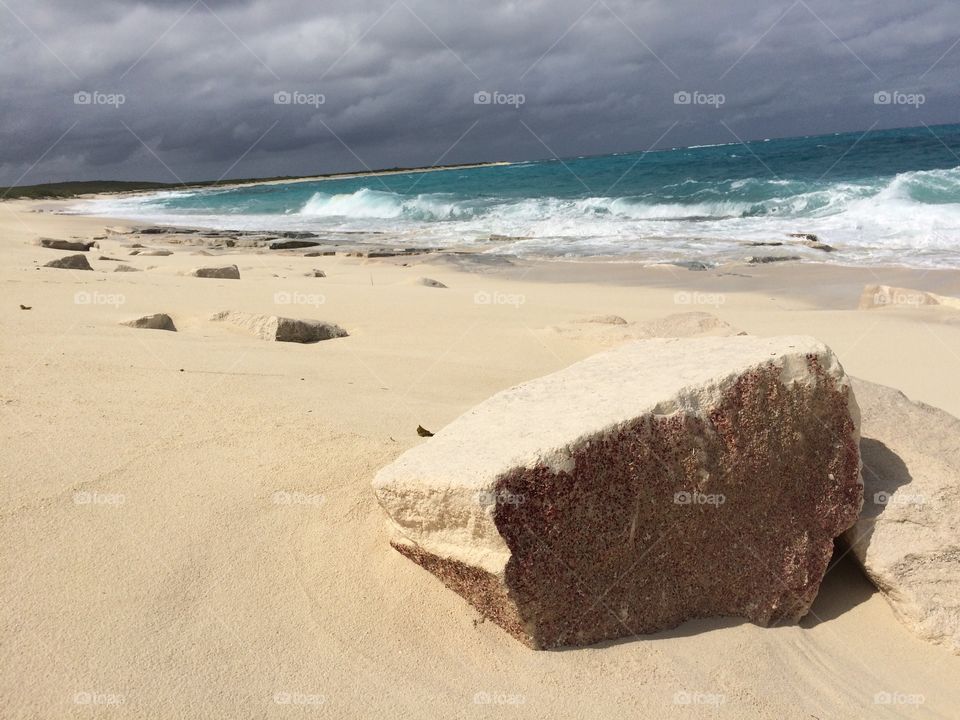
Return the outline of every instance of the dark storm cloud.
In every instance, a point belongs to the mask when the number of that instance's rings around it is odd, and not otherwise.
[[[0,183],[89,178],[192,179],[310,173],[371,167],[578,155],[832,131],[954,122],[960,105],[953,84],[960,58],[960,6],[931,0],[902,3],[824,0],[765,2],[578,1],[473,3],[426,0],[312,2],[305,0],[103,2],[0,0]],[[475,104],[476,92],[502,92],[487,104]]]

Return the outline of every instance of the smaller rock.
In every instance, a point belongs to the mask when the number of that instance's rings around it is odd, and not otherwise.
[[[304,274],[308,277],[314,277],[321,278],[326,277],[325,271],[317,269],[313,269],[311,272]]]
[[[801,260],[800,256],[749,256],[744,259],[747,264],[767,264],[780,262],[795,261]]]
[[[435,288],[447,288],[448,286],[441,282],[430,278],[422,277],[417,280],[418,284],[428,287]]]
[[[228,265],[230,266],[214,267],[198,268],[191,271],[190,275],[201,278],[232,279],[240,279],[239,271],[236,265]]]
[[[590,323],[606,325],[626,325],[628,324],[626,320],[620,316],[610,314],[612,315],[605,315],[593,316],[579,320],[576,322],[586,323]]]
[[[97,258],[102,261],[113,261],[120,262],[120,259],[102,255]]]
[[[45,248],[68,251],[79,251],[86,252],[96,245],[96,242],[74,241],[41,237],[36,240],[35,244]]]
[[[336,250],[324,250],[322,251],[313,251],[304,253],[303,257],[311,257],[332,256],[336,255]]]
[[[78,270],[84,270],[93,271],[85,255],[69,255],[46,263],[44,267]]]
[[[819,238],[816,234],[810,233],[790,233],[788,237],[804,240],[813,243],[818,243],[820,242]]]
[[[138,272],[142,269],[125,264],[120,264],[114,268],[114,272]]]
[[[287,240],[278,240],[270,243],[269,249],[274,250],[295,249],[319,246],[321,243],[317,241],[294,239],[289,239]]]
[[[31,310],[32,308],[32,306],[28,306],[21,304],[19,306],[21,310]]]
[[[247,330],[260,339],[271,341],[285,342],[312,343],[335,338],[345,337],[349,334],[342,328],[332,323],[321,321],[286,318],[273,315],[262,315],[233,311],[223,311],[212,316],[210,320],[229,322]]]
[[[140,317],[132,320],[119,323],[125,326],[142,329],[150,329],[172,331],[177,331],[173,321],[168,314],[161,313],[157,313]]]
[[[168,256],[173,254],[173,252],[169,250],[163,249],[149,249],[138,253],[143,256]]]

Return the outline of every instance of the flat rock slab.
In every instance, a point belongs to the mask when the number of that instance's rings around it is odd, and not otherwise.
[[[82,270],[93,271],[86,256],[80,254],[65,256],[45,263],[45,267],[76,270]]]
[[[377,498],[389,517],[394,548],[429,570],[510,634],[534,648],[580,645],[671,628],[691,618],[738,616],[764,626],[796,621],[809,611],[832,554],[834,539],[856,521],[862,502],[857,405],[843,370],[828,347],[809,337],[656,339],[631,343],[495,395],[380,471],[373,482]]]
[[[34,242],[42,247],[58,250],[71,251],[78,251],[87,252],[97,244],[94,242],[74,241],[41,237]]]
[[[159,330],[176,331],[175,325],[172,319],[169,315],[162,313],[156,313],[120,323],[121,325],[141,329],[152,329]]]
[[[882,593],[900,620],[919,636],[960,654],[960,420],[943,411],[921,403],[914,403],[898,390],[856,379],[853,384],[862,412],[862,452],[865,503],[859,522],[843,536],[870,579]]]
[[[283,342],[311,343],[348,336],[346,330],[332,323],[321,321],[286,318],[273,315],[263,315],[232,311],[223,311],[212,316],[211,320],[228,322],[243,328],[263,340]]]
[[[239,271],[236,265],[229,265],[229,266],[197,268],[191,271],[190,275],[201,278],[232,279],[240,279]]]

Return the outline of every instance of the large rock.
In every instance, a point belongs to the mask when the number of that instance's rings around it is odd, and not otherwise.
[[[162,313],[156,313],[120,323],[126,326],[141,329],[151,329],[172,331],[176,331],[175,325],[172,319],[169,315]]]
[[[45,267],[76,270],[86,270],[91,271],[92,269],[85,255],[78,255],[65,256],[45,263]]]
[[[239,271],[236,265],[230,265],[228,266],[199,268],[192,270],[190,274],[196,277],[203,278],[232,279],[240,279]]]
[[[78,251],[87,252],[97,244],[92,241],[88,242],[82,241],[74,241],[41,237],[36,240],[36,244],[42,247],[58,250],[69,251]]]
[[[859,309],[870,309],[892,307],[945,306],[955,309],[960,309],[960,298],[949,297],[919,290],[883,285],[866,285],[862,293],[859,303]]]
[[[863,418],[861,445],[865,501],[864,510],[857,524],[843,536],[869,577],[885,597],[900,620],[920,636],[960,654],[960,420],[943,411],[911,400],[898,390],[860,380],[853,381]]]
[[[223,311],[212,316],[211,320],[229,322],[247,330],[252,334],[264,340],[284,342],[313,343],[334,338],[345,337],[349,334],[342,328],[335,324],[322,321],[297,319],[232,311]]]
[[[631,343],[493,396],[379,472],[373,482],[377,498],[391,520],[393,547],[430,571],[512,635],[535,648],[576,645],[670,628],[693,617],[738,616],[762,625],[796,621],[808,612],[831,557],[834,538],[855,523],[862,502],[857,405],[841,366],[827,347],[809,337],[713,337],[689,339],[654,339]]]

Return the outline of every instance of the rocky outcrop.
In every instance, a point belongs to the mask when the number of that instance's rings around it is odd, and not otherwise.
[[[229,265],[229,266],[197,268],[191,271],[190,275],[201,278],[232,279],[240,279],[239,271],[236,265]]]
[[[914,403],[896,389],[854,379],[854,389],[862,410],[864,509],[856,525],[843,536],[869,578],[883,594],[900,620],[919,636],[960,654],[960,420],[945,412],[921,403]]]
[[[881,285],[866,285],[859,301],[859,309],[869,309],[895,307],[945,306],[955,309],[960,309],[960,298],[949,297],[919,290]]]
[[[45,263],[44,267],[77,270],[82,270],[93,271],[89,263],[86,256],[82,255],[68,255]]]
[[[34,242],[41,247],[66,251],[78,251],[87,252],[93,247],[97,246],[95,242],[78,241],[74,241],[41,237]]]
[[[121,325],[141,329],[152,329],[159,330],[176,331],[175,325],[172,319],[168,314],[161,313],[148,315],[120,323]]]
[[[584,644],[670,628],[694,617],[739,616],[764,626],[796,621],[808,612],[832,554],[834,538],[855,523],[862,502],[857,406],[842,368],[827,347],[808,337],[757,338],[739,337],[649,340],[632,343],[495,395],[380,471],[373,482],[376,494],[390,521],[393,547],[431,572],[513,636],[536,648]]]
[[[263,315],[232,311],[224,311],[214,315],[210,320],[227,322],[242,328],[259,338],[265,340],[283,342],[312,343],[335,338],[345,337],[349,334],[342,328],[332,323],[321,321],[286,318],[273,315]]]

